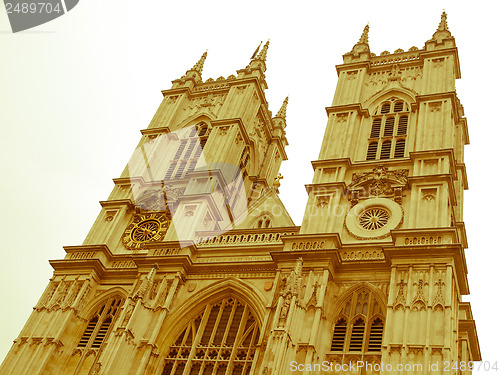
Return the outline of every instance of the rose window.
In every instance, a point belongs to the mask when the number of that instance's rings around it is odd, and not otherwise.
[[[377,207],[373,207],[375,208],[370,208],[366,210],[361,214],[359,218],[359,222],[361,227],[367,230],[375,230],[379,229],[383,227],[388,223],[390,216],[389,212],[383,208]]]
[[[160,224],[154,220],[148,220],[141,223],[135,229],[132,234],[132,240],[139,242],[145,242],[151,240],[158,232],[160,228]]]

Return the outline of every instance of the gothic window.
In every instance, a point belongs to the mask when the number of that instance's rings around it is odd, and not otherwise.
[[[347,353],[370,353],[375,354],[381,351],[384,322],[384,318],[382,306],[374,294],[367,289],[361,289],[350,296],[347,300],[336,318],[334,328],[331,347],[331,351]]]
[[[396,142],[395,148],[394,155],[395,158],[404,157],[405,145],[405,140],[403,139],[398,139]]]
[[[266,215],[262,217],[257,221],[257,227],[260,228],[270,228],[271,226],[271,218],[267,215]]]
[[[377,152],[378,144],[377,142],[372,142],[370,143],[369,143],[366,160],[375,160]]]
[[[106,337],[117,315],[117,312],[122,302],[121,298],[115,297],[108,300],[96,310],[91,317],[77,347],[86,348],[100,348]]]
[[[382,119],[381,118],[377,118],[373,120],[370,138],[379,138],[380,136],[380,132],[382,121]]]
[[[404,157],[405,153],[406,136],[408,124],[409,106],[406,102],[395,98],[383,103],[377,108],[373,117],[372,122],[366,160],[386,159]]]
[[[390,117],[385,119],[384,133],[384,137],[392,137],[393,135],[395,119],[394,117]]]
[[[207,123],[201,122],[195,126],[192,126],[187,138],[181,140],[180,144],[166,172],[165,179],[170,179],[175,178],[177,179],[185,177],[186,173],[193,171],[202,153],[202,151],[206,143],[210,132]]]
[[[259,336],[259,327],[248,305],[233,298],[226,298],[221,301],[206,306],[204,310],[189,323],[169,349],[166,359],[162,375],[180,375],[184,373],[190,375],[248,375],[251,369]]]
[[[389,159],[390,157],[391,147],[391,143],[393,143],[389,140],[382,142],[382,146],[380,155],[380,159]]]
[[[404,115],[406,116],[403,116],[399,117],[398,126],[397,135],[406,135],[408,123],[408,116]]]
[[[208,135],[207,133],[208,131],[208,126],[206,123],[202,122],[198,124],[197,125],[197,133],[199,137],[202,137]]]

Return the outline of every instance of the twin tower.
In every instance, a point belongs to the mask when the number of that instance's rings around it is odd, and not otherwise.
[[[443,13],[438,29],[423,47],[376,54],[370,52],[367,25],[360,39],[337,67],[338,81],[332,105],[327,108],[327,126],[311,184],[307,185],[308,201],[301,227],[294,224],[279,198],[280,164],[286,158],[286,100],[274,117],[265,98],[268,43],[254,53],[247,67],[226,78],[202,80],[201,74],[206,55],[163,93],[164,98],[122,175],[114,180],[115,186],[82,245],[65,247],[65,259],[50,261],[55,273],[0,368],[0,374],[109,375],[267,375],[336,373],[341,374],[470,374],[471,363],[481,358],[471,307],[460,297],[469,293],[464,250],[467,246],[463,216],[463,198],[467,183],[463,146],[468,143],[467,121],[454,87],[460,73],[457,50]]]

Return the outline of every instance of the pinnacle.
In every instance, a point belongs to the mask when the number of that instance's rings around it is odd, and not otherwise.
[[[257,56],[256,59],[257,59],[261,60],[265,62],[266,61],[267,53],[269,45],[269,39],[265,44],[264,46],[260,52]]]
[[[284,120],[286,117],[286,113],[288,101],[288,96],[287,96],[284,101],[280,109],[277,113],[275,117],[282,117]]]
[[[436,31],[435,31],[431,40],[437,41],[441,43],[443,39],[452,37],[452,36],[448,28],[447,21],[447,15],[444,9],[441,15],[441,19],[438,27]]]
[[[447,15],[445,11],[443,9],[443,12],[441,16],[441,20],[439,25],[437,31],[449,31],[447,23]]]
[[[364,29],[362,34],[357,44],[368,44],[368,39],[369,25],[367,24]]]
[[[201,74],[202,72],[204,63],[207,57],[207,51],[205,51],[199,60],[193,67],[191,70],[196,71]]]

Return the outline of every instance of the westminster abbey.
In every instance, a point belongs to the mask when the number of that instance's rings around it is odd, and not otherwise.
[[[318,159],[312,162],[315,177],[307,187],[307,205],[301,225],[295,225],[279,197],[280,165],[287,157],[286,117],[288,97],[273,116],[266,100],[266,56],[273,51],[268,42],[256,50],[247,66],[226,77],[202,80],[202,72],[207,53],[163,94],[163,100],[120,177],[114,179],[114,187],[82,245],[65,247],[65,259],[52,260],[53,276],[1,366],[0,374],[61,375],[271,375],[327,373],[350,374],[442,374],[444,368],[432,369],[427,364],[468,363],[482,359],[470,304],[461,300],[469,291],[464,251],[467,246],[463,216],[463,200],[467,182],[463,148],[468,142],[467,121],[454,86],[461,73],[457,49],[443,12],[438,28],[424,46],[375,54],[370,51],[367,25],[358,41],[337,67],[338,81],[331,106],[327,107],[327,125]],[[445,374],[472,374],[466,365]]]

